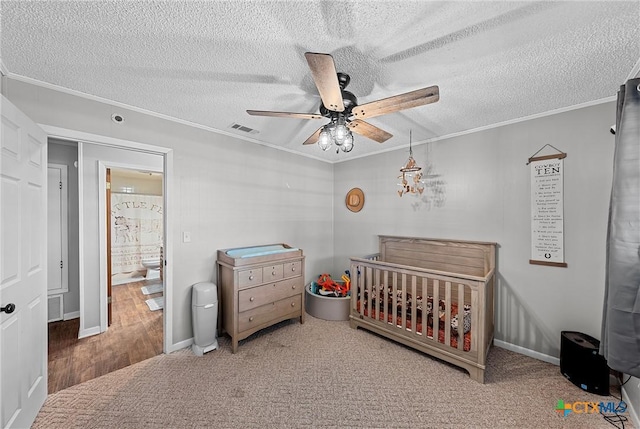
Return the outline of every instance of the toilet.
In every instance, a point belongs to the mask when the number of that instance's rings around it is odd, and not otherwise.
[[[141,262],[143,266],[147,271],[145,277],[147,280],[156,279],[160,279],[160,258],[150,258],[146,259],[143,259]]]

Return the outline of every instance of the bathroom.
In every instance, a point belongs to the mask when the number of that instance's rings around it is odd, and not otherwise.
[[[144,295],[151,295],[162,291],[161,257],[163,238],[163,218],[162,173],[158,172],[111,168],[110,172],[111,194],[110,203],[111,225],[110,250],[111,260],[111,282],[113,287],[134,282],[142,282]],[[159,308],[149,308],[153,310],[162,308],[161,299],[157,299]]]

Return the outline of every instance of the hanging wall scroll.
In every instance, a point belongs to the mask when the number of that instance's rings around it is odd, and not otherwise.
[[[564,259],[564,249],[563,182],[564,170],[563,161],[567,154],[550,145],[546,145],[528,160],[531,178],[531,255],[530,264],[544,265],[560,267],[568,267]],[[559,152],[551,155],[535,156],[548,146]]]

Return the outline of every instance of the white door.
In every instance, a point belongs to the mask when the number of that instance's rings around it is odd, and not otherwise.
[[[0,306],[4,310],[0,314],[0,428],[16,427],[23,428],[31,426],[47,395],[47,262],[46,257],[47,227],[46,223],[47,203],[46,182],[47,164],[46,135],[39,127],[5,98],[1,96],[0,200]]]

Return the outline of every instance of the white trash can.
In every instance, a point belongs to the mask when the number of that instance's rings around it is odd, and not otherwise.
[[[203,354],[218,348],[217,331],[218,306],[217,289],[216,284],[209,282],[203,282],[192,285],[192,318],[194,338],[194,343],[191,350],[198,356],[203,356]]]

